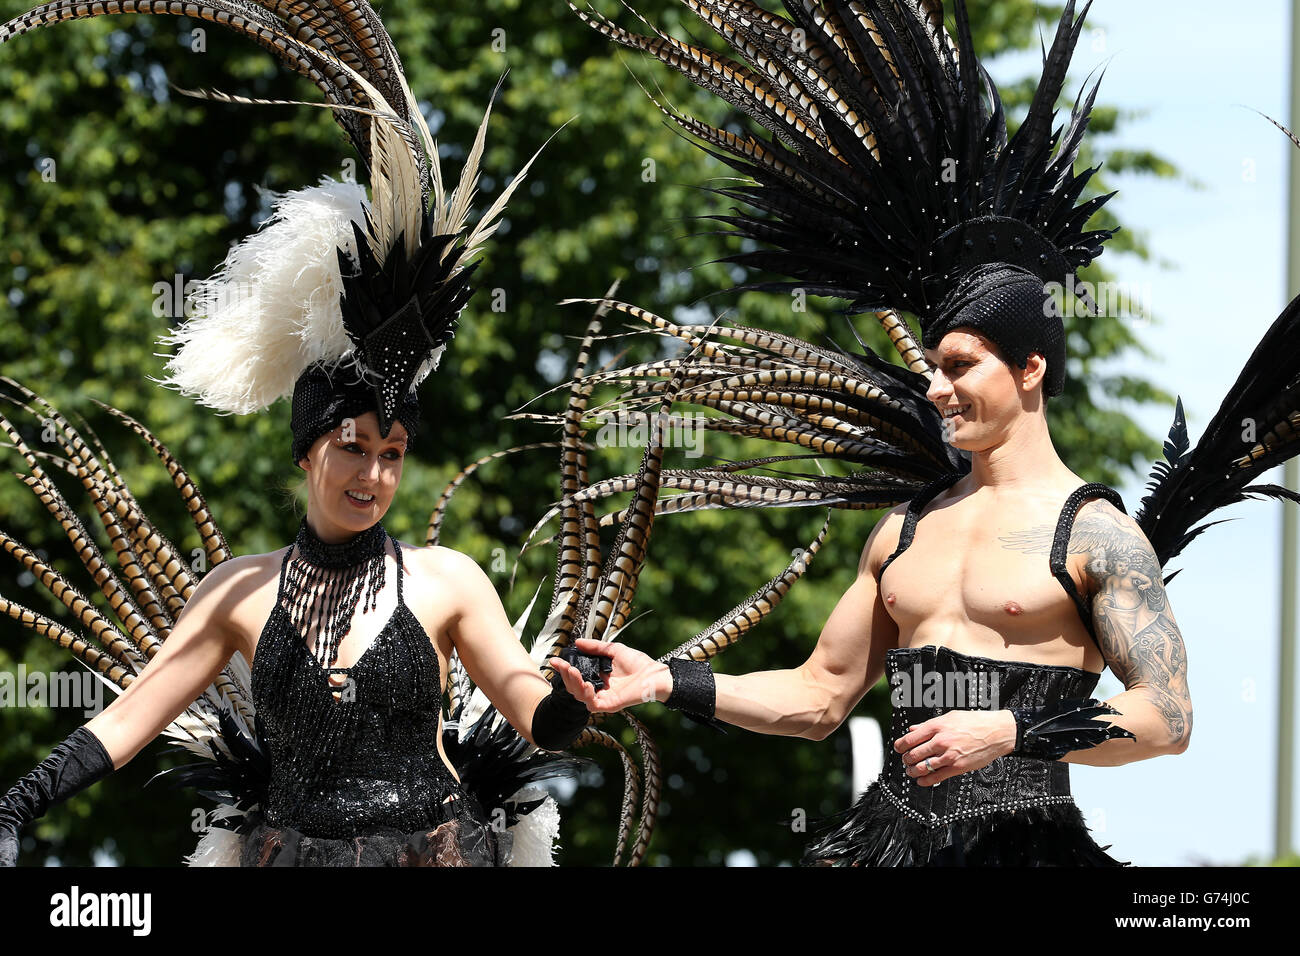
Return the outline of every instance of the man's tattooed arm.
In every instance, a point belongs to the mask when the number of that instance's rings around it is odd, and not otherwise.
[[[1085,554],[1088,590],[1092,603],[1092,620],[1101,652],[1111,670],[1127,688],[1109,702],[1123,715],[1114,721],[1137,735],[1137,740],[1113,740],[1090,751],[1077,751],[1069,756],[1075,762],[1108,765],[1186,750],[1192,726],[1192,707],[1188,690],[1186,650],[1163,587],[1161,570],[1149,541],[1134,520],[1103,500],[1086,503],[1075,522],[1069,551]]]

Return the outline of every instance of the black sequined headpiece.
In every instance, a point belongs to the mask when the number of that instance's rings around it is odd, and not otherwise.
[[[297,462],[307,455],[317,438],[333,430],[347,419],[378,411],[374,390],[367,382],[358,377],[354,367],[346,370],[331,369],[319,363],[310,367],[299,377],[293,393],[291,419],[293,461]],[[421,413],[417,395],[405,390],[392,418],[406,427],[409,442],[413,442],[420,426]],[[383,431],[383,437],[387,437],[389,431]]]
[[[454,336],[458,317],[473,291],[469,281],[479,262],[465,263],[452,250],[456,236],[434,234],[435,218],[427,208],[422,216],[418,241],[413,252],[408,249],[403,235],[398,236],[385,260],[376,259],[361,227],[353,222],[357,253],[355,266],[342,248],[337,252],[344,291],[340,302],[344,327],[355,346],[351,360],[364,371],[383,436],[387,436],[393,420],[399,417],[399,409],[410,403],[410,391],[426,374],[443,346]]]
[[[402,421],[412,439],[420,421],[419,404],[413,390],[455,332],[458,316],[473,291],[469,280],[478,263],[463,265],[453,274],[458,258],[449,252],[455,237],[432,235],[433,217],[425,210],[419,244],[409,256],[404,238],[399,235],[387,259],[381,263],[373,256],[363,228],[353,222],[357,254],[355,263],[344,249],[337,250],[343,290],[340,303],[344,327],[355,349],[335,367],[319,362],[308,367],[296,381],[292,401],[293,460],[299,461],[319,436],[337,427],[343,419],[374,411],[378,417],[381,436],[388,437],[393,421]]]

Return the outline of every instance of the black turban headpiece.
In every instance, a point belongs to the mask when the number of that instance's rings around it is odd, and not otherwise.
[[[375,388],[358,375],[354,366],[327,367],[321,363],[314,363],[296,381],[292,399],[291,421],[293,462],[297,462],[306,456],[316,439],[336,428],[347,418],[356,418],[369,412],[379,412]],[[396,404],[394,420],[402,422],[413,442],[420,423],[420,408],[417,395],[405,389]],[[381,435],[386,438],[391,431],[391,425],[385,431],[381,422]]]
[[[1065,379],[1066,342],[1063,322],[1042,278],[1025,269],[1008,263],[994,262],[975,267],[963,274],[937,307],[934,317],[923,328],[923,345],[928,349],[936,348],[944,335],[958,327],[972,328],[996,344],[1007,362],[1025,369],[1029,355],[1035,352],[1042,354],[1048,363],[1043,387],[1045,396],[1055,396],[1062,392]]]

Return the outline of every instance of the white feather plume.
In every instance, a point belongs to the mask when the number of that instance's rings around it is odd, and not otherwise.
[[[190,867],[239,867],[244,838],[242,834],[234,830],[219,826],[209,825],[202,830],[202,835],[194,853],[184,857],[184,862]],[[209,812],[208,817],[213,821],[230,819],[244,816],[244,812],[227,805],[221,805]]]
[[[544,801],[530,812],[520,817],[518,821],[509,831],[513,838],[510,863],[511,867],[554,867],[554,851],[558,843],[560,815],[558,806],[554,799],[538,788],[528,787],[522,789],[512,796],[508,802],[527,802],[545,796]]]
[[[413,393],[429,374],[437,369],[443,353],[446,349],[446,342],[431,351],[428,356],[417,370],[410,389]]]
[[[458,739],[468,739],[471,735],[472,729],[483,717],[491,703],[486,694],[475,685],[470,693],[458,720]],[[502,718],[498,711],[491,726],[495,727]]]
[[[201,404],[227,413],[246,414],[267,408],[279,398],[291,396],[297,376],[314,361],[339,359],[354,347],[344,328],[339,300],[342,288],[336,248],[356,254],[352,222],[365,226],[366,188],[323,177],[319,185],[275,196],[273,217],[257,232],[234,246],[217,274],[199,284],[191,304],[193,316],[161,342],[180,349],[167,365],[168,376],[161,382],[197,399]]]

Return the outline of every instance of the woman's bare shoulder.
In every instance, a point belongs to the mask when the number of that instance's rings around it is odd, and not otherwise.
[[[245,554],[230,558],[214,566],[204,578],[229,583],[247,579],[264,580],[269,577],[278,576],[281,564],[291,545],[271,552],[256,554]]]
[[[482,578],[485,574],[473,558],[454,549],[438,545],[420,547],[404,542],[399,542],[403,550],[403,560],[420,573],[438,578],[450,584],[463,584]]]
[[[280,568],[289,547],[262,554],[246,554],[231,558],[216,565],[205,575],[186,607],[199,625],[224,628],[237,639],[239,648],[251,659],[255,640],[272,608],[277,594]]]
[[[211,607],[214,603],[223,606],[231,617],[238,616],[240,610],[249,602],[255,603],[268,597],[273,601],[277,588],[279,571],[284,557],[289,549],[287,547],[269,553],[239,555],[213,566],[202,578],[189,603]]]

